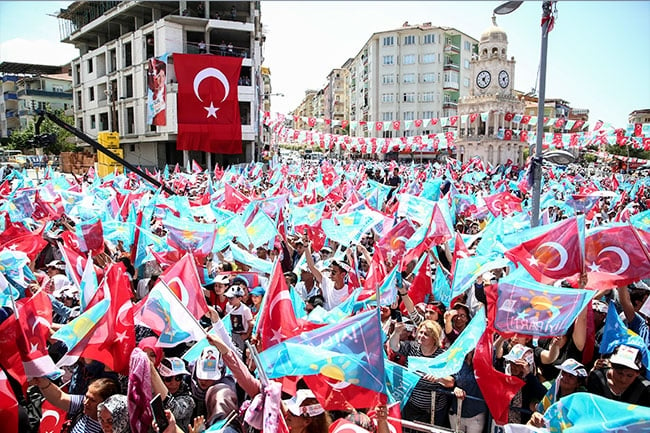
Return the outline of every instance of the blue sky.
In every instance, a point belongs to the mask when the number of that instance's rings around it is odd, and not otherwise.
[[[273,92],[283,93],[285,97],[273,96],[273,111],[288,112],[301,101],[305,90],[322,88],[329,70],[340,66],[350,57],[354,57],[374,32],[398,28],[406,21],[412,24],[431,22],[435,26],[454,27],[478,39],[483,31],[491,25],[492,10],[502,2],[437,1],[407,2],[302,2],[262,1],[262,19],[267,35],[264,51],[265,65],[271,68]],[[650,2],[596,1],[561,1],[557,3],[558,16],[555,28],[549,35],[547,84],[547,98],[565,98],[573,107],[590,109],[590,118],[612,122],[616,126],[624,126],[631,111],[650,107]],[[59,37],[58,19],[46,15],[66,6],[69,2],[0,2],[0,60],[51,63],[65,63],[76,56],[76,49],[58,43]],[[526,1],[518,10],[509,15],[498,17],[498,24],[507,32],[509,39],[508,55],[516,57],[515,84],[515,89],[527,91],[535,86],[540,52],[540,32],[541,2]]]

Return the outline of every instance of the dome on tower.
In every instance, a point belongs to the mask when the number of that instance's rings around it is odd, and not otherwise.
[[[481,44],[498,43],[507,43],[507,35],[504,30],[497,26],[496,20],[496,16],[493,14],[492,19],[493,25],[484,31],[481,36],[480,41]]]

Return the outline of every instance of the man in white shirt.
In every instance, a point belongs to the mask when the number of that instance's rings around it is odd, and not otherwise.
[[[327,270],[329,271],[329,276],[323,275],[316,267],[312,256],[311,243],[307,241],[307,251],[306,258],[307,264],[316,281],[321,287],[323,297],[325,301],[324,309],[329,310],[334,308],[344,301],[350,295],[350,291],[346,280],[349,266],[343,262],[332,260],[330,266]]]

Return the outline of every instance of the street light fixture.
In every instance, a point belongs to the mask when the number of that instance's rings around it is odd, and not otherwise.
[[[533,178],[532,207],[531,226],[535,227],[539,225],[542,167],[543,158],[542,153],[544,118],[545,94],[548,34],[551,23],[552,1],[544,1],[542,5],[542,31],[540,60],[538,105],[537,116],[537,128],[535,155],[531,161],[531,167]],[[510,1],[501,5],[494,9],[494,14],[503,15],[511,13],[521,5],[524,1]]]

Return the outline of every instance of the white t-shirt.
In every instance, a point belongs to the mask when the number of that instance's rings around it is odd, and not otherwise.
[[[242,302],[237,308],[233,308],[229,302],[226,307],[226,313],[229,313],[232,326],[232,332],[235,334],[245,334],[248,330],[249,324],[253,318],[252,313],[249,307]]]
[[[350,294],[349,289],[347,283],[340,289],[336,289],[332,280],[324,276],[323,277],[321,282],[322,288],[322,292],[324,299],[324,308],[328,311],[336,307],[344,301]]]

